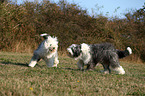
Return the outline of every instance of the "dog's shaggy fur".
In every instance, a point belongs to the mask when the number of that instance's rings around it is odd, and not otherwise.
[[[84,43],[80,45],[74,44],[73,44],[67,48],[68,55],[76,60],[79,60],[77,64],[79,69],[83,70],[84,69],[84,65],[87,65],[87,69],[95,69],[93,68],[97,65],[95,64],[101,63],[103,65],[104,69],[104,73],[110,73],[111,71],[111,69],[115,71],[119,74],[125,74],[125,73],[124,69],[120,66],[118,58],[122,58],[128,56],[130,54],[132,54],[132,51],[130,47],[129,47],[124,51],[122,51],[115,49],[113,45],[109,43],[98,44],[94,44],[90,45]]]
[[[37,49],[35,50],[32,58],[28,66],[33,67],[34,67],[39,60],[42,59],[45,61],[47,66],[50,67],[57,67],[58,62],[59,63],[57,51],[58,47],[58,41],[56,37],[52,37],[45,33],[46,34],[42,34],[39,36],[43,36],[45,40],[42,42],[41,43]]]

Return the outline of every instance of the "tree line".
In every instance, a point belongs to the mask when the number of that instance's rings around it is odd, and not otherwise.
[[[0,49],[1,51],[24,52],[31,52],[35,49],[36,49],[38,45],[43,39],[39,35],[43,33],[47,33],[53,36],[54,36],[58,37],[59,43],[59,50],[61,51],[65,51],[67,47],[73,43],[75,43],[79,44],[84,42],[90,44],[96,43],[109,42],[115,45],[117,49],[124,49],[128,46],[130,46],[133,50],[134,54],[139,58],[143,60],[144,60],[145,56],[145,4],[138,10],[134,10],[136,11],[126,13],[125,16],[126,18],[122,19],[116,18],[110,19],[107,17],[98,14],[98,16],[90,16],[87,12],[87,10],[85,10],[80,7],[76,4],[70,4],[64,1],[59,1],[59,3],[52,3],[48,0],[44,1],[40,3],[34,2],[23,2],[22,4],[18,5],[17,3],[13,2],[0,2],[0,42],[1,40]]]

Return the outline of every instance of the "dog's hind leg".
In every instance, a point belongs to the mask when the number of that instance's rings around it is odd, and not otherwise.
[[[38,55],[34,54],[29,64],[27,65],[30,67],[34,67],[36,64],[40,59],[40,57]]]
[[[118,73],[116,74],[125,74],[125,72],[123,68],[122,67],[121,65],[120,67],[119,61],[117,56],[114,56],[110,61],[110,65],[111,67],[110,68],[115,71]]]
[[[125,74],[125,72],[123,68],[121,67],[123,66],[118,66],[120,67],[113,68],[111,67],[113,70],[117,72],[117,74]]]

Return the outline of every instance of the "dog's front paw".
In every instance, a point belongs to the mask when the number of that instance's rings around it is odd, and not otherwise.
[[[55,59],[54,64],[55,65],[59,64],[59,60]]]
[[[110,73],[109,70],[101,70],[101,72],[105,74],[109,74]]]
[[[56,67],[57,69],[57,64],[55,64],[51,67]]]
[[[32,59],[28,65],[30,67],[34,67],[36,65],[37,61],[32,61]]]

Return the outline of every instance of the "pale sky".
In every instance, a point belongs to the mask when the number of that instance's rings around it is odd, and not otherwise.
[[[126,13],[130,10],[133,9],[133,10],[142,8],[143,4],[144,6],[145,0],[64,0],[67,1],[69,3],[74,3],[78,5],[83,9],[86,9],[89,15],[92,15],[90,16],[97,14],[95,13],[100,14],[101,12],[103,16],[106,16],[112,18],[110,17],[114,17],[116,16],[120,18],[124,18],[124,13]],[[25,0],[17,0],[18,4],[22,3],[22,1],[27,1]],[[52,2],[58,3],[59,0],[49,0]],[[26,0],[29,1],[36,1],[34,0]],[[40,2],[43,0],[36,0]],[[11,0],[13,1],[15,0]]]

